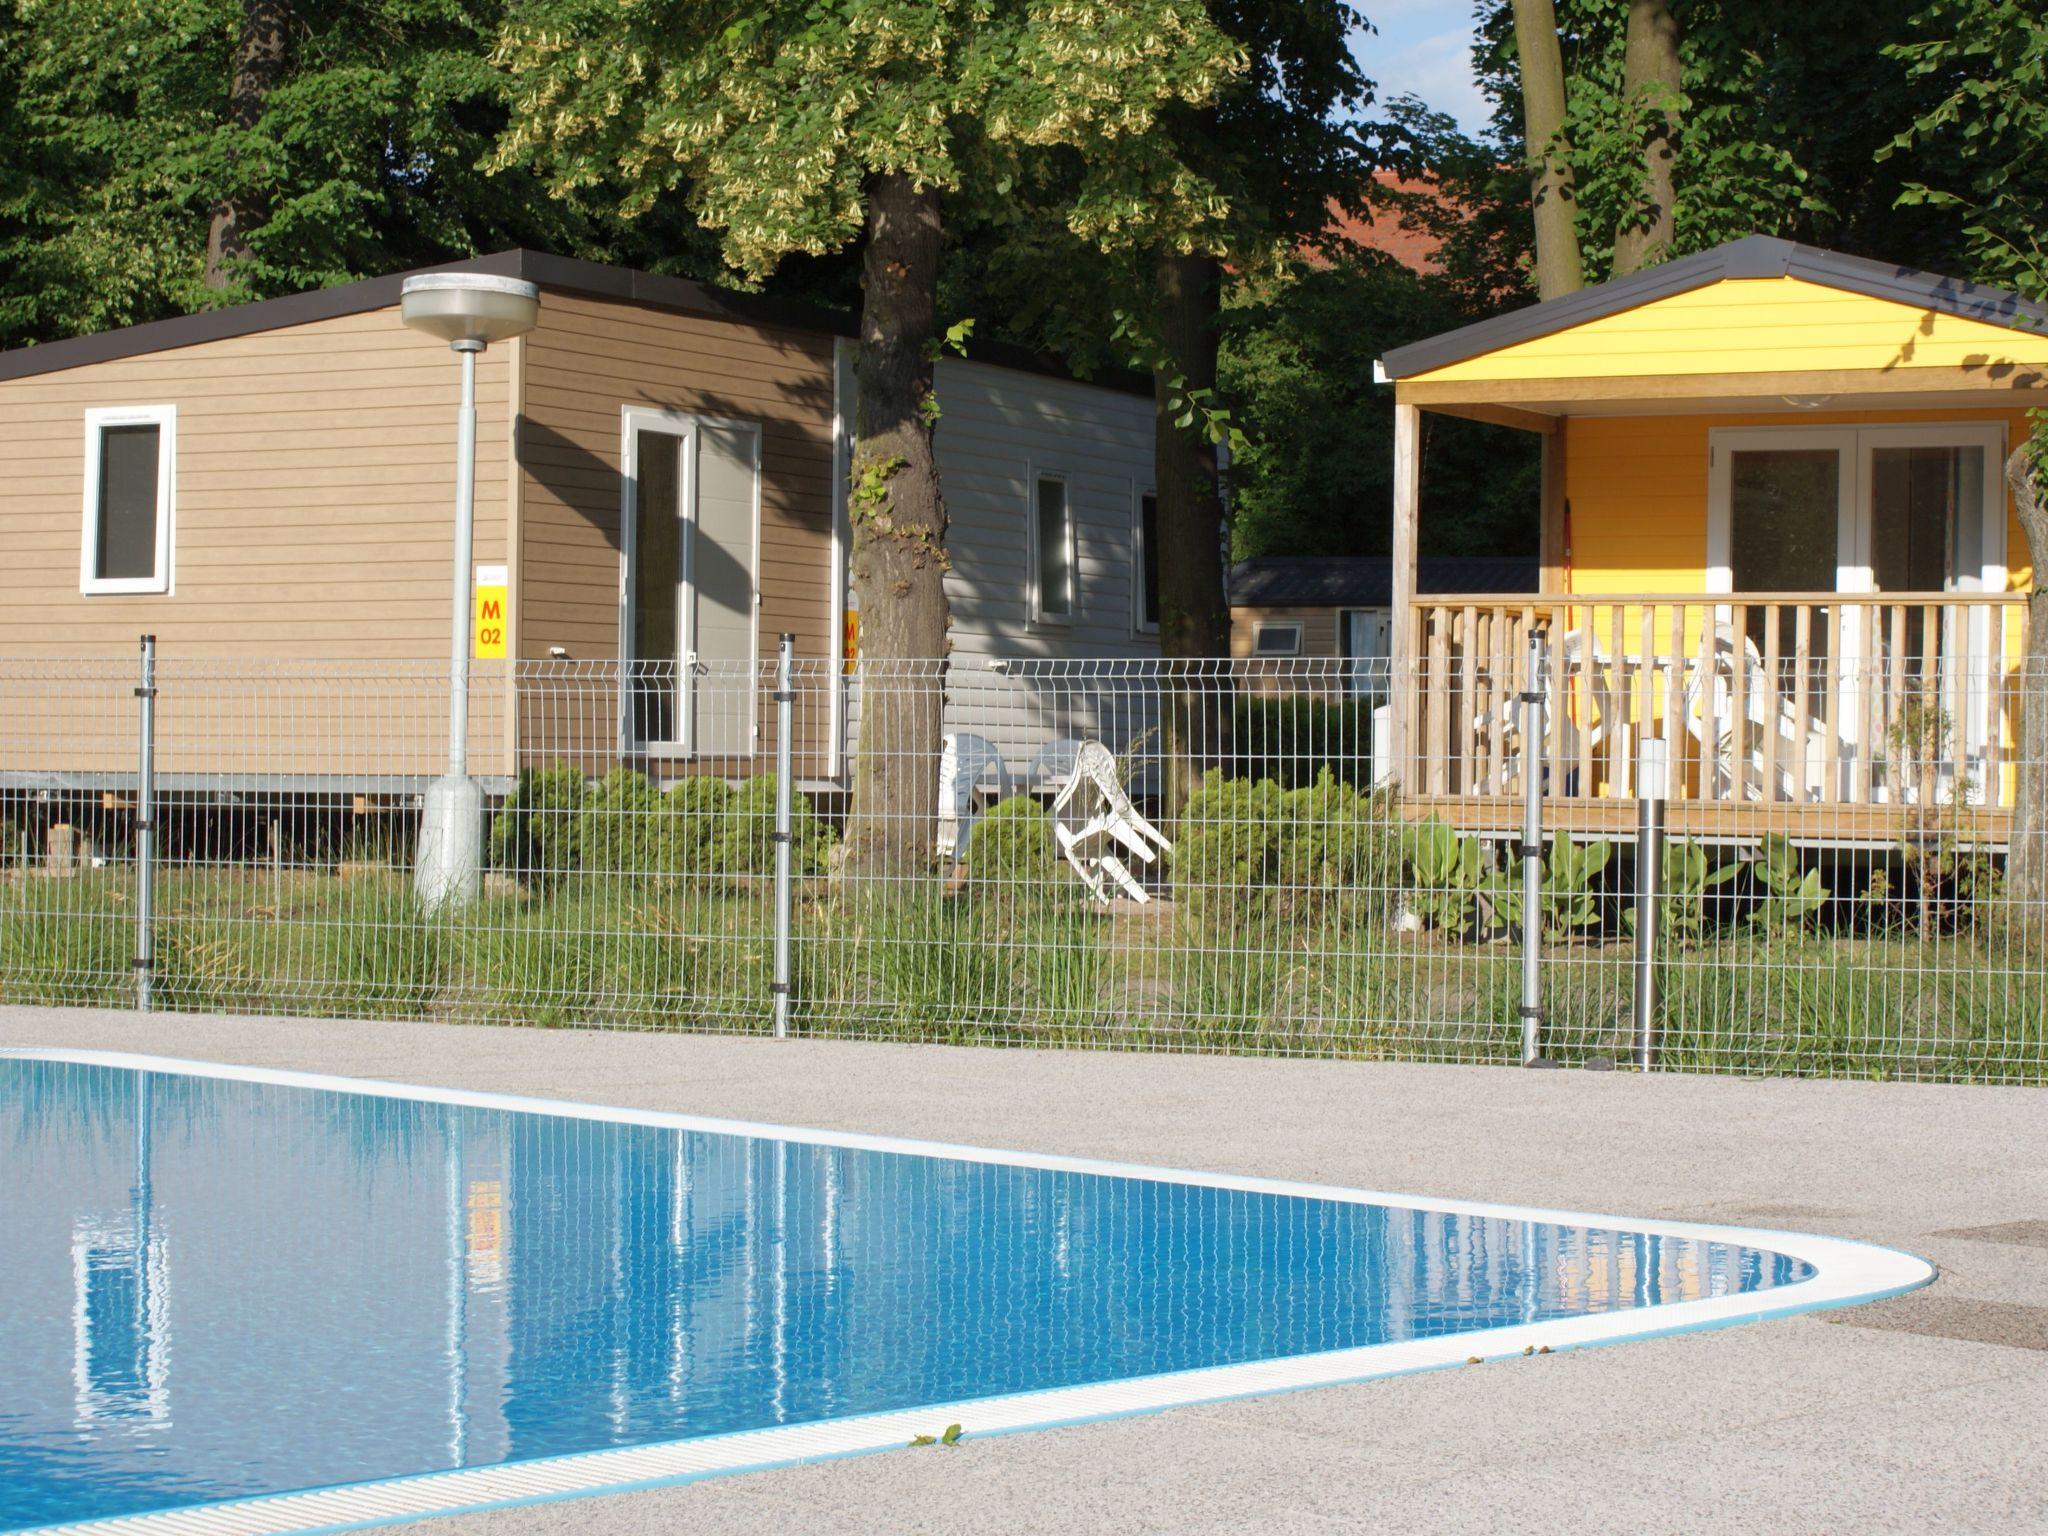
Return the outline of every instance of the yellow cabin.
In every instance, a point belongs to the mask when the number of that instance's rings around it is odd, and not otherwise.
[[[1615,821],[1661,758],[1693,832],[1739,836],[1768,827],[1831,842],[1888,842],[1907,818],[1999,844],[2009,823],[2016,670],[2032,573],[2002,473],[2006,456],[2028,431],[2028,408],[2048,404],[2048,312],[2002,291],[1756,236],[1389,352],[1380,367],[1396,394],[1392,729],[1400,780],[1409,800],[1472,827],[1509,826],[1527,764],[1542,763],[1546,790],[1591,830]],[[1422,413],[1466,416],[1543,435],[1541,590],[1526,594],[1414,595]],[[1518,700],[1535,635],[1562,706],[1548,711],[1543,741],[1524,751]]]

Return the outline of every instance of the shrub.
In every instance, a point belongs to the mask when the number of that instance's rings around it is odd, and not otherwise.
[[[576,866],[577,821],[587,794],[584,775],[573,767],[560,767],[522,770],[514,790],[493,818],[488,846],[492,868],[545,884]]]
[[[967,856],[968,877],[977,893],[986,894],[997,891],[1034,898],[1050,895],[1063,862],[1053,831],[1054,821],[1050,812],[1029,795],[1014,795],[999,801],[975,821],[970,834]]]
[[[1282,830],[1283,791],[1275,781],[1231,778],[1213,770],[1190,797],[1176,826],[1176,847],[1170,858],[1176,902],[1198,921],[1209,922],[1238,915],[1258,916],[1269,909]]]
[[[1307,787],[1326,775],[1355,788],[1368,788],[1372,782],[1371,764],[1373,701],[1365,699],[1336,703],[1313,698],[1240,695],[1232,701],[1230,774],[1250,781],[1271,780],[1287,791]]]
[[[1463,935],[1472,927],[1479,894],[1488,887],[1489,872],[1479,839],[1461,836],[1444,821],[1432,816],[1405,829],[1402,839],[1402,854],[1406,870],[1406,898],[1409,908],[1425,926]]]
[[[732,871],[727,846],[732,837],[736,818],[741,815],[740,798],[723,778],[701,775],[681,779],[663,793],[661,814],[665,821],[659,850],[671,861],[665,866],[647,872],[709,879]],[[772,832],[772,785],[770,811]]]
[[[776,786],[773,776],[761,775],[748,779],[728,798],[710,867],[727,876],[771,875],[773,870]],[[823,874],[834,837],[832,830],[815,812],[807,795],[792,793],[792,870],[797,877]]]
[[[1315,910],[1327,904],[1331,895],[1343,895],[1375,912],[1384,909],[1395,887],[1400,869],[1399,839],[1391,794],[1359,793],[1325,766],[1313,785],[1286,793],[1280,807],[1282,826],[1277,849],[1277,877],[1286,889],[1290,910]]]
[[[677,818],[672,815],[669,800],[644,774],[621,767],[610,773],[589,792],[576,823],[576,866],[584,874],[607,873],[668,875],[680,871]]]

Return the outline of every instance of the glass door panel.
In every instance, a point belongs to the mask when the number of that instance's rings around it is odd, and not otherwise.
[[[686,543],[684,479],[688,438],[683,434],[641,428],[634,433],[634,482],[630,504],[634,521],[629,546],[628,726],[634,744],[673,743],[679,740],[678,692],[683,666],[682,583]]]
[[[1738,593],[1807,592],[1833,591],[1837,587],[1844,454],[1839,448],[1738,449],[1730,455],[1729,558],[1732,587]],[[1789,609],[1780,612],[1779,653],[1788,657],[1794,654],[1797,615]],[[1754,606],[1748,613],[1748,640],[1761,651],[1766,648],[1766,613]],[[1826,657],[1826,626],[1816,626],[1808,644],[1816,659]]]

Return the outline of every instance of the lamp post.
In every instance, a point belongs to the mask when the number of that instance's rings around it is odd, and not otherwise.
[[[478,894],[481,876],[483,794],[468,774],[468,708],[470,647],[470,591],[474,518],[475,358],[493,341],[508,340],[530,331],[536,322],[539,296],[537,285],[519,279],[452,271],[409,277],[402,286],[400,307],[403,324],[445,340],[461,361],[453,573],[448,767],[446,774],[427,789],[415,878],[416,895],[428,911],[466,903]]]

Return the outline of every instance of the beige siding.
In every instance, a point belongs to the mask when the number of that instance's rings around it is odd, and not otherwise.
[[[1262,622],[1300,622],[1303,627],[1303,641],[1300,655],[1305,658],[1335,658],[1339,656],[1337,610],[1329,607],[1259,607],[1240,606],[1232,608],[1231,655],[1238,658],[1252,657],[1255,626]]]
[[[520,430],[522,545],[521,656],[542,659],[559,645],[575,660],[613,659],[618,652],[622,409],[627,406],[704,414],[758,423],[762,427],[761,628],[764,655],[782,630],[796,632],[800,655],[828,655],[831,640],[832,432],[831,337],[654,310],[617,301],[549,293],[525,358],[525,408]]]
[[[803,658],[832,655],[833,396],[831,336],[655,310],[624,302],[549,292],[523,360],[524,408],[519,428],[520,586],[514,596],[520,657],[546,659],[558,646],[572,661],[610,661],[619,653],[622,412],[628,406],[758,423],[762,434],[758,633],[762,661],[772,658],[777,634],[792,631]],[[522,730],[527,759],[592,756],[616,750],[615,699],[603,685],[578,689],[538,682],[529,688]],[[697,767],[740,773],[765,770],[773,747],[772,717],[758,699],[759,747],[753,759],[704,759]],[[805,733],[800,768],[815,774],[825,741],[823,719]],[[726,683],[724,709],[743,708]],[[649,764],[658,773],[680,765]]]
[[[280,661],[443,657],[447,647],[458,368],[446,347],[403,328],[393,308],[0,382],[0,658],[129,656],[140,632],[155,632],[164,657],[275,658]],[[87,409],[164,403],[177,407],[173,592],[163,595],[81,595],[80,584]],[[499,346],[480,360],[476,559],[505,560],[511,348]]]

